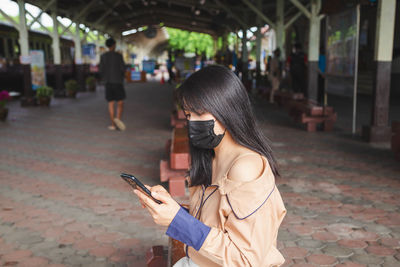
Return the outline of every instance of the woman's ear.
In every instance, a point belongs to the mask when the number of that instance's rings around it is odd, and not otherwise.
[[[224,134],[226,130],[226,127],[220,122],[216,119],[215,120],[214,129],[214,133],[217,135]]]

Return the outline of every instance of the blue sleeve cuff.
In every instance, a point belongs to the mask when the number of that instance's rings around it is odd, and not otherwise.
[[[181,207],[180,209],[169,226],[166,233],[170,237],[180,241],[192,247],[198,251],[203,244],[211,229],[210,227],[204,224],[191,215],[187,212]]]

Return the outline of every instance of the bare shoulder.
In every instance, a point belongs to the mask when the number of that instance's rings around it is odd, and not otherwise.
[[[262,158],[259,154],[253,153],[255,154],[249,154],[242,156],[239,155],[239,159],[233,164],[227,175],[230,180],[239,181],[245,182],[254,180],[258,178],[262,173],[264,169],[264,163]]]

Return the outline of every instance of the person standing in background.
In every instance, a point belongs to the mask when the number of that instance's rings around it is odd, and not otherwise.
[[[318,68],[319,66],[318,81],[318,102],[320,105],[324,105],[326,104],[324,99],[325,93],[325,77],[326,61],[325,50],[323,46],[321,46],[320,49],[319,61]]]
[[[102,78],[105,83],[105,97],[108,102],[108,109],[112,125],[108,126],[108,130],[116,130],[117,128],[122,131],[126,129],[126,125],[122,122],[121,118],[123,110],[123,101],[126,97],[125,88],[124,90],[123,82],[125,70],[125,64],[123,58],[121,54],[115,51],[116,43],[113,38],[106,39],[106,46],[108,47],[109,51],[105,53],[101,56],[99,68],[100,73]],[[117,101],[117,114],[118,115],[114,116],[114,105]]]
[[[292,53],[288,59],[288,62],[290,67],[290,71],[292,83],[292,90],[296,93],[302,93],[306,96],[306,66],[307,58],[305,54],[303,53],[302,48],[300,43],[296,43],[294,46]]]
[[[269,80],[270,78],[271,85],[271,89],[269,102],[272,103],[274,102],[274,94],[279,88],[282,75],[280,59],[280,49],[278,48],[274,51],[274,55],[270,63]]]

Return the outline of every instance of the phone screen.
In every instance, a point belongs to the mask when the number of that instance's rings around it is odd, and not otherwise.
[[[143,192],[156,202],[156,203],[161,204],[163,203],[159,200],[158,200],[151,196],[151,194],[150,190],[143,185],[137,178],[130,174],[121,173],[121,178],[123,178],[127,183],[131,185],[132,188],[141,190]]]

